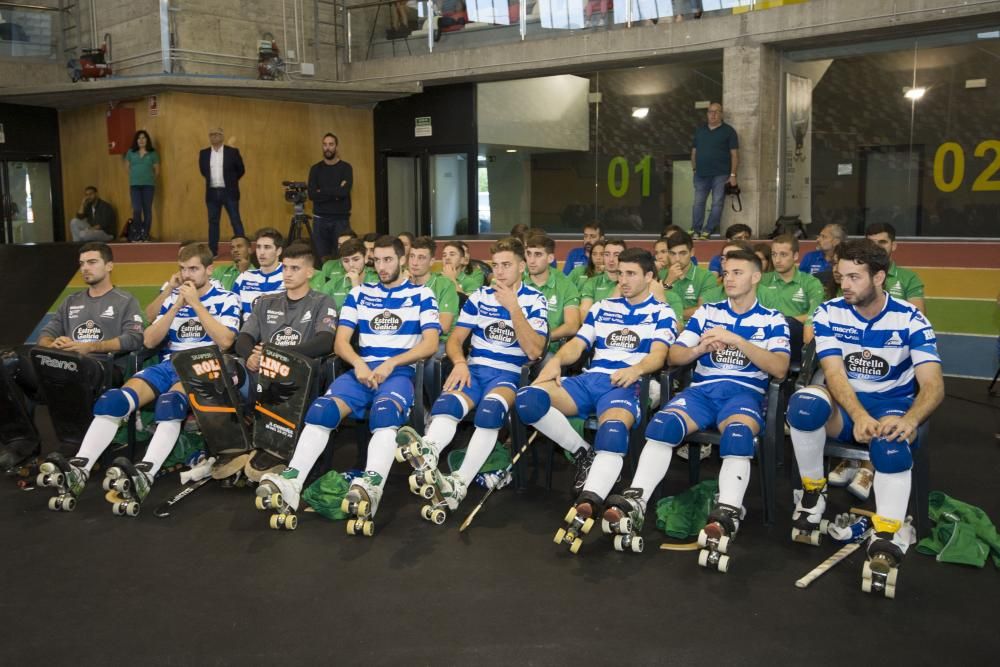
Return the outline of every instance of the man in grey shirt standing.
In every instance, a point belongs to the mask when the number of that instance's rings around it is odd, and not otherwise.
[[[694,176],[694,192],[693,215],[691,234],[693,238],[706,239],[718,230],[720,224],[726,184],[736,186],[739,161],[739,143],[737,133],[733,127],[723,122],[723,109],[720,103],[712,102],[707,109],[707,123],[697,128],[694,136],[691,159]],[[709,191],[713,197],[707,224],[705,222],[705,207]]]

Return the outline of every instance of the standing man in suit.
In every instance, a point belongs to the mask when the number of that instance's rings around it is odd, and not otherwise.
[[[208,212],[209,246],[214,254],[218,254],[219,229],[222,207],[226,210],[235,236],[244,236],[244,230],[239,211],[239,180],[245,173],[244,163],[238,149],[224,145],[224,132],[220,126],[209,130],[210,147],[201,150],[199,156],[199,165],[200,171],[206,182],[206,203]]]

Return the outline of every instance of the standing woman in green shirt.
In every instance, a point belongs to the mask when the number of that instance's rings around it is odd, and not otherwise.
[[[134,136],[132,146],[123,157],[128,170],[132,213],[132,223],[129,229],[129,241],[148,242],[152,223],[152,206],[156,179],[159,174],[159,156],[148,133],[144,130],[138,130]]]

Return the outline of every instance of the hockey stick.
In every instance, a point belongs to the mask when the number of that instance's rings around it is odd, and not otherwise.
[[[832,555],[804,576],[795,582],[796,587],[802,589],[806,588],[814,581],[840,562],[856,551],[868,537],[872,534],[874,529],[870,528],[855,541],[846,545]]]
[[[170,511],[173,505],[177,504],[181,500],[209,482],[213,481],[212,476],[207,476],[183,488],[171,498],[155,508],[154,515],[159,518],[164,518],[170,516]]]
[[[660,550],[675,551],[695,551],[701,548],[697,542],[685,543],[665,543],[660,544]]]
[[[464,532],[469,526],[477,514],[482,508],[489,497],[498,487],[495,486],[489,489],[474,509],[470,513],[460,527],[458,532]],[[535,431],[528,439],[526,443],[522,446],[520,450],[513,458],[511,462],[504,471],[509,473],[520,458],[538,435],[538,431]]]

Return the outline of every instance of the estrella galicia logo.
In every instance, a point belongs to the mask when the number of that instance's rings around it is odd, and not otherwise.
[[[491,342],[501,345],[510,346],[515,342],[516,336],[515,330],[504,321],[496,321],[485,327],[485,338]]]
[[[396,332],[401,328],[402,322],[401,318],[387,310],[371,318],[370,325],[373,332],[390,334]]]
[[[750,360],[737,347],[730,345],[723,349],[711,352],[710,357],[715,367],[720,368],[734,370],[746,370],[750,365]]]
[[[177,330],[177,335],[179,339],[195,340],[199,340],[205,337],[206,333],[204,328],[200,321],[196,319],[191,319],[184,322]]]
[[[288,347],[298,345],[301,340],[301,334],[290,326],[287,326],[274,332],[270,338],[269,342],[274,345],[280,347]]]
[[[884,359],[875,355],[869,350],[865,349],[860,352],[854,352],[848,355],[845,359],[845,363],[848,376],[852,378],[866,380],[875,380],[884,378],[890,373],[889,363]]]
[[[79,342],[91,342],[100,341],[104,339],[102,327],[93,320],[88,320],[75,328],[72,336],[73,340]]]
[[[639,347],[640,341],[639,335],[627,328],[610,332],[604,341],[608,348],[621,350],[629,352],[635,351]]]

